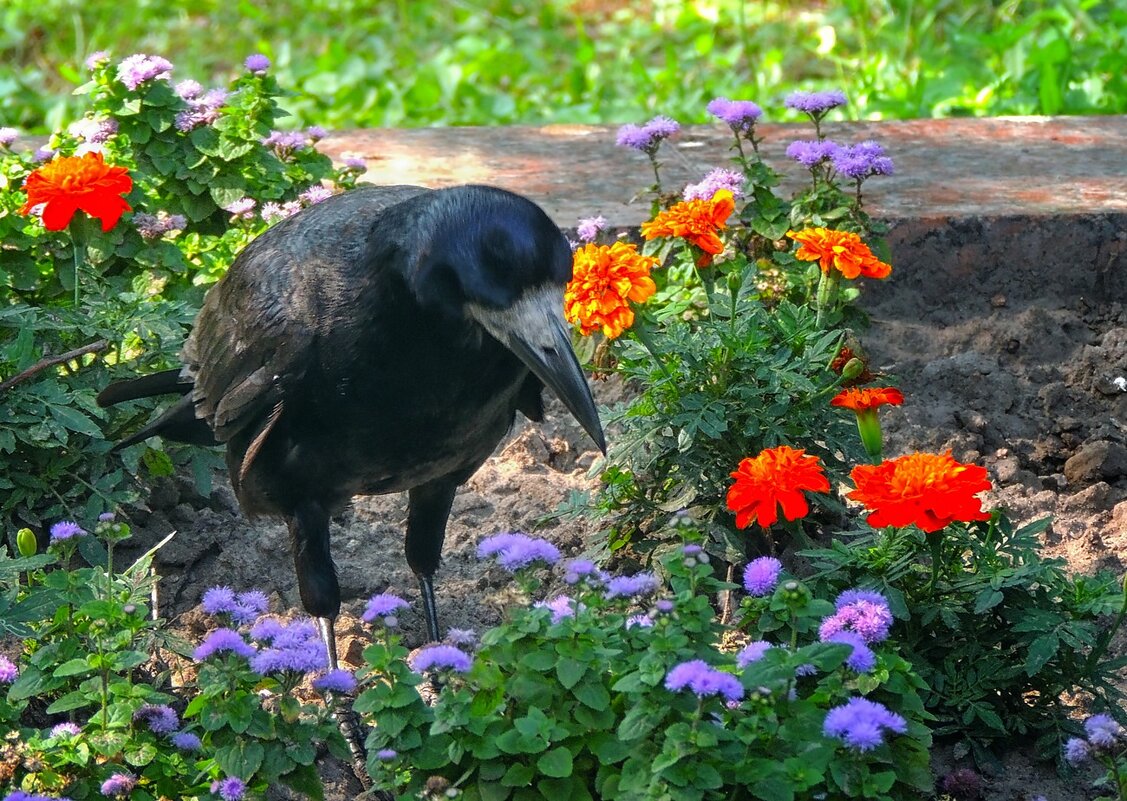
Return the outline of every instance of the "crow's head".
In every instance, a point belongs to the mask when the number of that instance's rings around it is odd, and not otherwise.
[[[482,186],[464,186],[434,192],[417,220],[422,240],[417,242],[409,281],[416,297],[423,306],[436,306],[453,315],[474,321],[511,351],[562,400],[600,449],[605,451],[605,441],[591,393],[571,347],[570,336],[562,314],[564,287],[572,274],[572,255],[565,237],[542,209],[527,199],[505,190]]]

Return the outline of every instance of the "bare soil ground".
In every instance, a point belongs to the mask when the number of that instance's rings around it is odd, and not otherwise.
[[[863,305],[872,316],[872,327],[860,334],[876,368],[892,377],[907,395],[905,405],[886,414],[886,450],[891,456],[918,449],[952,449],[957,459],[986,464],[997,486],[989,501],[1006,507],[1020,523],[1050,515],[1055,519],[1045,538],[1046,551],[1065,558],[1076,572],[1107,568],[1123,573],[1127,550],[1127,317],[1122,296],[1087,293],[1058,278],[1047,282],[1036,264],[1012,266],[1000,262],[972,278],[951,272],[920,277],[924,265],[899,265],[890,282],[867,289]],[[439,612],[444,626],[482,630],[497,622],[508,599],[504,577],[478,563],[473,552],[480,538],[501,531],[536,529],[571,554],[584,550],[597,534],[592,527],[539,521],[573,490],[589,487],[588,469],[596,456],[578,426],[555,403],[545,424],[536,426],[520,420],[508,440],[456,497],[438,584]],[[210,498],[201,498],[185,481],[169,481],[158,487],[133,517],[141,533],[136,545],[146,547],[174,529],[179,533],[158,555],[163,613],[177,617],[188,632],[202,633],[203,620],[190,612],[206,588],[218,584],[266,590],[278,610],[300,608],[285,528],[272,522],[248,523],[239,513],[229,488],[221,484]],[[357,664],[364,633],[356,618],[370,594],[386,591],[401,594],[415,604],[401,619],[410,645],[424,639],[416,583],[404,560],[402,543],[406,496],[363,498],[333,526],[333,545],[347,610],[340,624],[346,661]],[[1091,797],[1079,781],[1059,781],[1051,767],[1032,765],[1019,752],[1009,761],[1006,774],[991,778],[985,798],[1003,801],[1043,795],[1050,801],[1076,801]],[[356,788],[338,766],[331,771],[334,798],[351,798]]]

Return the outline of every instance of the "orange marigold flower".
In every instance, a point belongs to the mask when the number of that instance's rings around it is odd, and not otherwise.
[[[564,306],[565,319],[579,326],[582,335],[588,335],[601,328],[606,337],[615,339],[634,323],[634,313],[628,301],[641,302],[654,294],[657,288],[649,273],[658,263],[658,259],[638,253],[634,244],[617,241],[609,246],[590,243],[576,250],[573,256],[573,277],[565,289]]]
[[[984,467],[960,463],[953,459],[950,453],[938,454],[916,452],[876,465],[857,465],[850,474],[857,488],[847,495],[873,511],[867,519],[870,525],[877,527],[888,526],[901,527],[914,524],[927,533],[934,532],[955,521],[988,520],[989,514],[983,511],[977,494],[992,487]]]
[[[808,261],[819,261],[823,273],[835,268],[846,278],[852,279],[860,275],[873,278],[887,278],[891,271],[891,266],[879,260],[856,233],[841,231],[819,227],[811,227],[798,232],[788,231],[786,235],[801,245],[795,254],[796,258]]]
[[[810,509],[802,491],[829,492],[830,485],[817,456],[806,455],[804,450],[782,445],[764,450],[756,457],[743,458],[736,471],[730,474],[735,480],[727,494],[727,507],[736,514],[737,528],[747,528],[753,521],[765,528],[778,521],[778,509],[780,505],[787,520],[794,520],[806,515]]]
[[[882,405],[899,405],[903,403],[904,397],[901,391],[895,388],[848,388],[843,390],[830,401],[832,406],[847,408],[857,412],[874,409]]]
[[[89,152],[80,157],[59,157],[43,165],[30,174],[23,185],[29,199],[19,211],[26,216],[35,207],[43,203],[42,220],[47,229],[57,231],[66,229],[76,212],[80,210],[101,221],[102,231],[110,231],[124,212],[132,209],[122,196],[131,191],[133,183],[125,167],[106,165],[100,152]]]
[[[724,245],[716,232],[725,228],[728,219],[734,210],[735,206],[733,193],[729,190],[718,190],[710,200],[699,199],[680,202],[660,213],[652,220],[642,223],[641,232],[646,240],[662,237],[681,237],[711,256],[723,252]]]

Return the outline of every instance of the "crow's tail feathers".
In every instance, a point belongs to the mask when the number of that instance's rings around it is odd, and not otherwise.
[[[105,407],[131,400],[175,393],[183,396],[156,419],[132,435],[115,444],[113,450],[118,451],[156,435],[171,440],[188,444],[209,446],[219,444],[205,421],[197,418],[191,396],[192,384],[181,380],[179,369],[172,369],[137,378],[113,383],[104,389],[96,398],[98,405]]]

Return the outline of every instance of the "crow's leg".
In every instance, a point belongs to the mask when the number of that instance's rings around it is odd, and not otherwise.
[[[438,641],[440,637],[432,578],[438,567],[447,523],[458,483],[448,478],[444,478],[412,488],[409,492],[409,506],[405,548],[408,563],[420,582],[428,637],[432,641]]]
[[[338,669],[339,663],[335,639],[334,624],[340,609],[340,590],[330,551],[329,528],[329,516],[323,507],[315,501],[301,501],[288,521],[300,594],[304,608],[316,618],[321,639],[326,648],[330,669]],[[344,708],[331,693],[327,701],[352,756],[352,769],[366,791],[371,788],[371,781],[366,768],[366,757],[361,730],[350,709]]]

